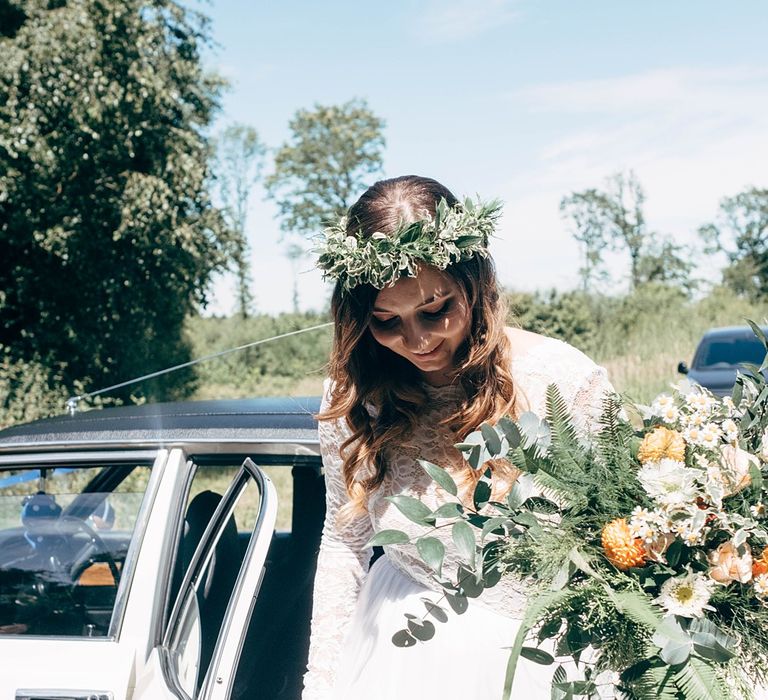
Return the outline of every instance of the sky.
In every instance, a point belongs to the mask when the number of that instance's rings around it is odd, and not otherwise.
[[[608,176],[633,169],[645,190],[647,226],[679,243],[696,246],[698,227],[715,219],[721,199],[751,186],[768,187],[768,4],[757,0],[732,3],[687,0],[646,2],[496,0],[280,1],[213,0],[197,7],[210,17],[214,45],[205,55],[206,65],[230,80],[211,133],[235,122],[253,126],[272,152],[290,137],[288,122],[297,110],[361,99],[386,123],[383,178],[412,173],[434,177],[459,196],[499,197],[505,202],[504,214],[490,247],[503,285],[518,290],[570,289],[578,286],[579,250],[558,210],[561,198],[576,190],[604,187]],[[254,294],[258,312],[275,313],[291,310],[293,272],[282,245],[276,206],[257,185],[251,197],[248,222]],[[327,303],[331,289],[308,259],[298,266],[300,308],[321,310]],[[229,314],[235,310],[234,277],[226,273],[215,278],[206,314]],[[616,290],[627,282],[628,259],[614,254],[608,259]],[[697,257],[700,277],[715,280],[718,266]]]

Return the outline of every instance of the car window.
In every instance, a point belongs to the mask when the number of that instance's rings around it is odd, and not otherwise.
[[[32,635],[90,637],[107,637],[129,545],[134,537],[137,517],[150,477],[151,464],[91,464],[0,467],[0,635]]]
[[[720,338],[703,341],[696,358],[695,369],[709,369],[721,367],[734,367],[744,363],[761,364],[765,356],[765,349],[757,337],[741,336],[742,337]]]
[[[194,697],[202,684],[211,661],[227,607],[232,596],[248,544],[259,520],[262,497],[257,484],[244,469],[223,466],[197,469],[190,491],[184,521],[184,531],[179,545],[174,578],[182,577],[186,582],[181,586],[166,638],[177,682],[190,697]]]

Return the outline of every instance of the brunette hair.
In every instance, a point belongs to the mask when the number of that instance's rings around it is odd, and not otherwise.
[[[417,370],[409,361],[377,343],[369,331],[372,310],[379,290],[370,285],[361,285],[345,291],[338,282],[332,296],[332,313],[335,323],[334,339],[329,366],[332,389],[326,411],[317,416],[318,420],[345,418],[353,434],[340,447],[343,462],[342,473],[350,499],[345,515],[352,516],[363,511],[369,496],[381,483],[385,474],[384,446],[405,440],[417,421],[419,412],[428,399]],[[492,259],[476,255],[469,259],[449,266],[445,271],[461,286],[472,313],[469,337],[459,352],[457,377],[467,397],[455,412],[444,421],[459,440],[485,421],[494,421],[515,410],[516,394],[509,366],[510,342],[505,332],[506,306],[499,289]],[[403,225],[434,215],[437,204],[443,197],[451,207],[459,201],[446,187],[433,179],[416,176],[403,176],[375,182],[348,211],[348,235],[365,238],[375,232],[392,233]],[[500,460],[490,466],[509,481],[510,465]]]

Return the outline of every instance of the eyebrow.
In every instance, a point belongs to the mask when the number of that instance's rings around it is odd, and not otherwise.
[[[414,308],[418,308],[417,309],[430,304],[438,300],[448,300],[453,294],[449,292],[449,293],[443,295],[435,294],[430,298],[421,302],[421,303]],[[394,313],[394,312],[378,307],[374,307],[373,310],[374,313]]]

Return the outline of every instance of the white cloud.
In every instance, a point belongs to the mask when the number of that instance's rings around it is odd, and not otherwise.
[[[516,3],[512,0],[432,0],[417,20],[416,27],[420,36],[430,41],[445,42],[476,36],[488,30],[508,23],[517,18],[519,13],[514,7]]]
[[[508,215],[502,225],[506,242],[496,248],[500,268],[515,272],[514,280],[502,274],[503,281],[525,288],[575,286],[579,252],[558,212],[559,200],[571,191],[603,186],[606,177],[620,170],[634,169],[647,194],[645,210],[649,227],[684,243],[697,245],[696,229],[716,215],[720,199],[752,185],[768,185],[764,165],[768,156],[768,70],[740,67],[708,71],[674,68],[604,79],[537,85],[513,92],[516,109],[556,116],[557,132],[538,134],[539,149],[523,174],[513,176],[498,189],[507,202]],[[625,261],[617,257],[611,260],[615,277],[626,277]],[[714,276],[711,263],[700,274]]]

